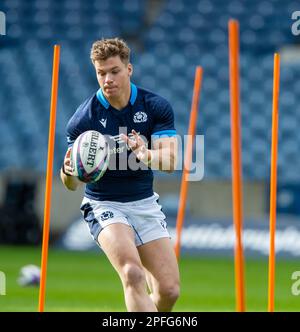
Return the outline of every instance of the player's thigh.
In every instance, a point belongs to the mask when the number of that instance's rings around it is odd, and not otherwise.
[[[152,291],[154,291],[161,288],[165,288],[171,286],[179,286],[180,279],[179,274],[179,270],[174,250],[171,242],[169,238],[162,238],[147,243],[143,245],[138,247],[139,254],[143,265],[149,273],[151,278],[150,285]]]
[[[109,225],[103,229],[100,233],[98,237],[98,241],[102,249],[115,269],[116,269],[119,274],[122,274],[122,272],[127,265],[142,267],[141,261],[137,250],[135,244],[135,237],[134,232],[130,226],[120,223],[115,223]]]

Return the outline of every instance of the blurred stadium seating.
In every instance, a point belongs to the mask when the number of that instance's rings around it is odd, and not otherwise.
[[[0,75],[2,79],[0,93],[0,128],[2,135],[0,154],[0,171],[13,167],[29,169],[45,172],[46,164],[53,43],[58,43],[62,45],[57,120],[55,166],[58,171],[66,148],[64,129],[68,119],[80,103],[97,90],[97,83],[89,57],[89,51],[93,41],[102,37],[120,36],[128,40],[133,49],[134,82],[144,87],[159,93],[169,100],[174,107],[178,132],[183,135],[187,132],[195,66],[200,64],[205,69],[198,124],[198,134],[205,134],[205,176],[212,179],[229,178],[231,173],[230,156],[230,137],[228,75],[227,24],[229,17],[235,17],[240,21],[241,37],[241,92],[244,177],[250,179],[266,179],[269,175],[270,136],[271,125],[273,52],[298,41],[291,31],[291,13],[297,9],[298,2],[293,0],[272,0],[268,1],[252,0],[233,1],[211,0],[176,0],[160,1],[161,9],[154,21],[147,20],[149,1],[139,0],[112,1],[106,0],[96,1],[64,0],[60,1],[42,0],[3,0],[0,7],[7,15],[7,35],[0,38]],[[300,137],[298,133],[300,86],[300,63],[282,63],[280,106],[280,127],[278,173],[280,180],[299,180],[300,158]]]

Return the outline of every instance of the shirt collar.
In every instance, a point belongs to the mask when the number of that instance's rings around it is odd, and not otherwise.
[[[96,93],[97,98],[102,105],[107,109],[108,109],[110,105],[108,101],[105,97],[101,88]],[[130,84],[131,88],[131,92],[130,99],[129,101],[132,106],[135,102],[137,97],[137,88],[135,84],[131,83]]]

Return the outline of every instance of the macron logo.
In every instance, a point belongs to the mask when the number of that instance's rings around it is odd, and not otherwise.
[[[104,119],[104,118],[98,121],[102,124],[102,125],[105,129],[106,127],[106,125],[107,119]]]

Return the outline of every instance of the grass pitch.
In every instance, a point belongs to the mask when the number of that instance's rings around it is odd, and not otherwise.
[[[47,285],[45,311],[84,311],[103,312],[126,311],[121,284],[115,271],[101,252],[70,252],[50,248],[48,262]],[[181,295],[173,311],[191,311],[195,312],[212,311],[235,311],[234,267],[232,258],[196,257],[187,257],[183,256],[180,262],[181,284]],[[17,280],[20,268],[25,265],[30,264],[40,265],[40,248],[0,246],[0,270],[6,274],[6,295],[0,295],[0,311],[38,311],[38,287],[22,287],[18,285]],[[257,260],[247,259],[246,268],[246,283],[247,311],[266,311],[267,307],[268,285],[268,258]],[[291,288],[294,281],[291,278],[292,273],[300,269],[299,263],[294,260],[277,259],[276,270],[275,311],[300,311],[300,296],[292,295]]]

